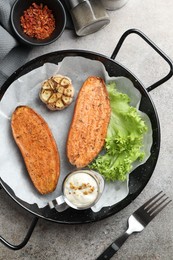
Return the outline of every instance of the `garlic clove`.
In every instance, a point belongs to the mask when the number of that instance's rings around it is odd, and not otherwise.
[[[42,90],[40,95],[41,99],[43,102],[47,102],[51,96],[52,94],[53,93],[49,90]]]
[[[74,95],[74,89],[72,85],[68,86],[68,87],[64,89],[64,95],[69,97],[73,97]]]
[[[61,110],[65,108],[64,104],[61,99],[58,99],[56,102],[56,108],[60,110]]]
[[[70,97],[64,96],[63,94],[62,99],[62,100],[65,105],[69,105],[72,101],[72,98]]]

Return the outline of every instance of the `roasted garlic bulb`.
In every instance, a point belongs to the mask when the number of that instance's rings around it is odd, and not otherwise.
[[[74,93],[74,88],[72,84],[71,79],[65,76],[61,75],[56,75],[43,82],[42,87],[40,93],[40,98],[47,106],[50,110],[61,110],[70,105],[73,99]]]

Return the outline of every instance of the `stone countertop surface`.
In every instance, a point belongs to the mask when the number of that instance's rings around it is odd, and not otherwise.
[[[95,260],[99,255],[111,242],[125,231],[127,223],[127,218],[144,202],[162,189],[173,200],[173,162],[172,164],[173,155],[173,78],[150,92],[151,97],[156,107],[159,116],[161,128],[161,145],[159,158],[155,169],[147,185],[138,197],[129,205],[118,213],[99,222],[82,225],[66,225],[58,224],[39,219],[38,223],[27,245],[22,249],[18,251],[11,251],[0,243],[0,260],[30,260],[34,259],[41,260]],[[142,31],[166,53],[169,57],[173,59],[173,0],[164,1],[160,0],[148,0],[142,1],[131,0],[122,8],[116,11],[109,11],[111,21],[109,25],[94,34],[83,37],[77,37],[73,30],[65,30],[62,36],[55,42],[50,45],[43,47],[37,47],[33,49],[30,55],[30,59],[46,53],[59,50],[74,49],[80,49],[92,51],[103,54],[110,57],[119,39],[124,32],[131,28],[136,28]],[[142,233],[132,235],[112,259],[127,260],[168,260],[173,259],[173,202],[152,221]],[[147,87],[167,74],[169,69],[168,65],[147,45],[136,35],[130,35],[126,40],[116,60],[120,62],[134,73],[144,84]],[[30,224],[33,216],[18,205],[2,190],[0,190],[0,206],[1,210],[0,219],[0,234],[9,241],[15,244],[19,244],[23,239]]]

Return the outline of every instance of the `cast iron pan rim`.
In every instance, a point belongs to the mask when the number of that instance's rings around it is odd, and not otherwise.
[[[52,52],[42,55],[28,62],[15,71],[6,81],[3,85],[0,91],[0,100],[1,100],[5,92],[11,84],[13,81],[17,79],[20,74],[21,77],[20,73],[31,65],[42,60],[46,62],[40,62],[40,66],[47,62],[46,59],[47,57],[59,55],[65,55],[62,59],[62,60],[66,57],[70,56],[71,57],[81,56],[85,58],[88,58],[84,56],[88,54],[92,56],[98,58],[102,58],[115,63],[124,70],[125,70],[141,85],[142,89],[144,92],[148,97],[151,103],[156,117],[158,134],[157,147],[158,145],[157,158],[156,157],[155,160],[154,169],[155,167],[158,159],[160,148],[160,125],[158,115],[154,104],[147,90],[146,89],[137,77],[129,70],[118,62],[102,54],[86,50],[82,50],[68,49],[69,50],[64,50]],[[19,201],[20,199],[15,196],[15,193],[13,196],[12,193],[4,186],[8,186],[3,182],[1,178],[0,179],[0,183],[2,187],[11,198],[20,206],[28,212],[29,212],[35,216],[36,216],[45,220],[53,222],[60,224],[85,224],[99,221],[111,216],[119,212],[119,210],[115,212],[113,208],[117,206],[118,204],[123,203],[121,210],[125,208],[127,206],[140,194],[147,184],[153,174],[154,168],[147,180],[138,191],[132,194],[130,194],[120,202],[110,207],[112,210],[105,216],[100,216],[102,217],[97,216],[96,219],[81,221],[80,220],[71,222],[70,221],[66,221],[58,220],[43,216],[35,212],[28,208]],[[104,65],[101,60],[102,59],[97,59],[95,60],[100,60],[100,62]],[[25,74],[32,70],[30,70],[24,73]],[[66,55],[69,54],[71,55]],[[56,62],[51,62],[54,63]],[[39,67],[38,65],[37,68]]]
[[[100,57],[108,60],[111,62],[113,62],[120,66],[124,71],[124,69],[136,80],[137,80],[142,87],[145,93],[150,96],[148,92],[141,81],[128,69],[120,63],[110,58],[105,55],[99,53],[86,50],[78,49],[66,49],[68,50],[64,50],[56,51],[44,54],[29,61],[17,69],[5,82],[2,86],[0,90],[0,100],[11,83],[18,78],[18,76],[24,69],[33,64],[41,59],[42,60],[46,59],[48,57],[52,56],[52,57],[57,55],[60,54],[72,54],[70,56],[72,57],[81,56],[86,58],[88,58],[80,54],[86,54],[92,55],[96,57]],[[41,66],[45,63],[43,63],[41,61],[40,66]],[[154,104],[151,99],[152,105],[154,105]],[[102,63],[102,62],[100,59],[99,61]],[[67,57],[69,56],[68,55],[65,56]],[[29,72],[29,71],[25,73],[25,74]],[[54,63],[55,65],[55,62],[51,62]],[[38,65],[37,69],[39,67]]]
[[[81,56],[86,58],[88,58],[80,54],[87,54],[103,58],[115,63],[120,66],[123,70],[125,69],[142,87],[143,91],[149,96],[151,102],[155,109],[155,106],[151,98],[149,93],[146,89],[142,82],[128,69],[125,66],[118,62],[110,58],[105,55],[99,53],[86,50],[78,49],[66,49],[68,50],[64,50],[56,51],[44,54],[33,59],[29,61],[17,69],[5,82],[2,86],[0,90],[0,100],[9,86],[12,82],[18,78],[18,76],[24,69],[33,64],[41,59],[42,60],[46,59],[48,57],[52,56],[52,57],[57,55],[60,54],[72,54],[70,56],[72,57]],[[40,66],[41,66],[45,63],[43,63],[41,61]],[[31,71],[29,69],[29,71],[25,73],[25,74]],[[102,62],[100,59],[99,61],[102,63]],[[67,57],[69,56],[68,55],[65,56]],[[54,63],[55,65],[55,62],[51,62]],[[37,69],[39,67],[38,65]],[[156,113],[156,108],[155,111]]]
[[[116,212],[112,211],[106,215],[105,216],[97,217],[96,219],[92,219],[83,221],[71,221],[73,222],[67,221],[57,220],[46,217],[34,212],[33,211],[29,209],[20,202],[18,201],[16,196],[11,194],[3,184],[3,182],[0,177],[0,183],[2,187],[8,195],[17,205],[22,207],[24,210],[37,217],[47,221],[59,224],[72,225],[81,224],[85,224],[94,223],[105,219],[114,215],[118,213],[119,211]],[[152,173],[150,177],[140,190],[136,193],[132,195],[128,194],[128,201],[126,196],[123,200],[116,204],[110,207],[111,208],[112,208],[118,204],[123,202],[123,206],[121,207],[121,211],[122,210],[131,204],[140,194],[142,192],[149,181],[152,175]],[[157,159],[155,165],[156,165],[158,158]],[[127,203],[126,201],[127,199]],[[54,208],[53,210],[55,210]],[[58,215],[58,212],[57,213]]]

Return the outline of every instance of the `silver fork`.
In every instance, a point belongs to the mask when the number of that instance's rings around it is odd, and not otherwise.
[[[124,243],[131,234],[135,232],[141,232],[154,217],[164,208],[172,201],[164,194],[161,191],[145,203],[130,216],[128,220],[128,228],[123,235],[122,235],[113,242],[96,260],[107,260],[111,258],[119,249]]]

